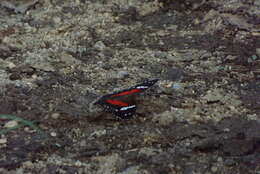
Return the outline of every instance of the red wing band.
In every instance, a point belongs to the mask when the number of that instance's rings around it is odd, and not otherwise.
[[[116,94],[115,94],[110,97],[124,96],[134,93],[140,92],[140,90],[138,89],[134,89],[127,91]]]

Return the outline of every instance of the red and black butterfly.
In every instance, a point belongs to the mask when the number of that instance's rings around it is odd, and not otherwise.
[[[123,90],[110,94],[106,95],[102,97],[96,102],[93,104],[98,104],[104,107],[106,111],[114,113],[117,116],[123,119],[127,119],[134,115],[137,107],[136,106],[135,102],[132,100],[129,101],[130,96],[143,92],[155,84],[158,80],[159,79],[155,79],[153,80],[149,80],[144,82],[140,84],[138,84],[130,88]]]

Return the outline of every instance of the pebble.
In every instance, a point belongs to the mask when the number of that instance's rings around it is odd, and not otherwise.
[[[228,159],[224,161],[224,164],[228,166],[232,166],[235,165],[235,161],[231,159]]]
[[[60,115],[59,113],[54,113],[50,116],[54,119],[58,119]]]
[[[99,41],[95,43],[94,48],[98,49],[97,50],[101,51],[105,50],[106,46],[102,41]]]
[[[22,78],[20,74],[16,73],[12,73],[9,77],[10,80],[21,80]]]
[[[192,144],[190,142],[186,142],[185,145],[186,146],[190,146]]]
[[[16,67],[17,66],[13,63],[9,61],[0,59],[0,68],[7,68],[11,69]],[[0,57],[2,57],[4,56],[1,56],[2,52],[1,54],[0,52]],[[1,50],[1,47],[0,47],[0,51],[4,52]]]
[[[216,166],[212,166],[211,169],[212,172],[214,173],[218,171],[218,168]]]
[[[260,57],[260,48],[256,48],[256,54],[258,57],[259,59]]]
[[[237,109],[233,106],[229,106],[230,110],[235,111]]]
[[[193,116],[193,120],[196,121],[202,121],[202,117],[201,116],[196,114],[196,115]]]
[[[59,24],[61,22],[61,18],[57,17],[54,17],[53,20],[56,24]]]
[[[38,131],[34,129],[30,129],[30,127],[25,127],[24,130],[25,132],[32,133],[36,132]]]
[[[237,59],[237,56],[229,55],[225,58],[228,60],[233,61]]]
[[[225,132],[230,132],[230,129],[229,128],[225,128],[224,131]]]
[[[39,77],[35,74],[33,74],[32,77],[32,79],[37,79]]]
[[[12,128],[18,125],[18,122],[15,120],[10,120],[12,121],[8,121],[4,126],[4,128]]]
[[[28,168],[33,168],[33,163],[31,161],[27,161],[23,163],[23,167]]]
[[[23,168],[18,168],[15,170],[15,174],[24,174],[25,173]]]
[[[223,158],[222,157],[218,157],[217,160],[219,162],[223,162]]]
[[[6,138],[2,138],[1,140],[0,138],[0,144],[6,144],[7,143],[7,139]]]
[[[49,134],[53,137],[56,137],[57,135],[57,133],[56,132],[52,132]]]
[[[119,71],[117,75],[117,78],[120,79],[127,77],[129,74],[127,71]]]
[[[251,58],[254,62],[257,58],[257,56],[256,55],[252,55]]]
[[[81,146],[79,147],[86,147],[87,143],[87,141],[86,140],[82,140],[79,145]]]

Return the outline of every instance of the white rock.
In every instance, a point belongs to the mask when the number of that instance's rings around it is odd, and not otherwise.
[[[4,126],[4,128],[12,128],[18,125],[18,122],[15,120],[10,120],[12,121],[8,121]]]
[[[117,78],[120,79],[124,78],[130,74],[126,71],[119,71],[117,75]]]
[[[54,113],[50,116],[54,119],[58,119],[60,115],[59,113]]]
[[[7,139],[6,138],[2,138],[1,140],[0,138],[0,144],[6,144],[7,143]]]
[[[260,57],[260,48],[256,48],[256,54],[258,57],[259,59]]]
[[[99,41],[95,43],[94,48],[95,48],[100,51],[103,51],[106,47],[106,45],[101,41]]]
[[[216,166],[212,166],[211,169],[212,172],[214,173],[218,171],[218,168]]]
[[[28,168],[33,168],[33,163],[31,161],[27,161],[23,163],[23,167]]]
[[[49,134],[53,137],[56,137],[57,135],[57,133],[56,132],[52,132]]]

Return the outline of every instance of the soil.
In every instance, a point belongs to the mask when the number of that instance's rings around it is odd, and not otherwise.
[[[241,0],[184,1],[156,0],[111,0],[69,0],[65,1],[57,0],[13,0],[9,1],[1,0],[0,8],[0,131],[22,124],[22,121],[9,119],[2,115],[12,115],[31,122],[41,130],[25,125],[0,134],[0,173],[93,173],[102,174],[118,173],[122,174],[133,173],[169,173],[174,174],[209,173],[260,173],[260,12],[260,3],[256,0],[245,1]],[[133,86],[146,80],[156,78],[160,80],[150,89],[134,98],[138,108],[132,119],[119,119],[112,114],[104,111],[102,107],[93,105],[101,96]]]

